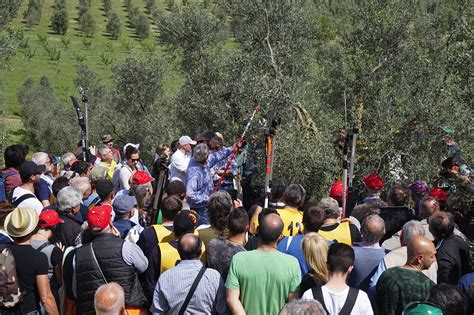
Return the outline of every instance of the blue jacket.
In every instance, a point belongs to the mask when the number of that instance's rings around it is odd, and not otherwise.
[[[120,235],[121,239],[125,239],[128,233],[136,224],[130,220],[126,219],[118,219],[112,222],[115,228],[120,232]]]
[[[192,209],[202,208],[207,206],[209,196],[213,193],[214,188],[213,181],[210,170],[210,168],[220,161],[227,158],[232,152],[232,148],[226,148],[226,149],[209,154],[206,164],[198,163],[193,157],[190,161],[186,173],[186,182],[187,202]]]

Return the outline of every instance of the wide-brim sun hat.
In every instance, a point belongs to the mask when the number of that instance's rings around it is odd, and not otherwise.
[[[8,214],[5,220],[4,224],[4,228],[8,235],[16,238],[25,236],[29,234],[34,231],[37,226],[39,219],[39,217],[36,210],[28,208],[15,208],[12,212]]]

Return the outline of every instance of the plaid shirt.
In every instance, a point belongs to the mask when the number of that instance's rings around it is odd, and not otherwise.
[[[181,307],[196,277],[203,265],[199,260],[183,260],[175,267],[164,272],[160,277],[155,288],[153,298],[153,304],[150,311],[154,314],[177,314]],[[185,314],[221,314],[225,313],[227,308],[225,288],[223,281],[218,271],[208,268],[201,279],[186,309]]]

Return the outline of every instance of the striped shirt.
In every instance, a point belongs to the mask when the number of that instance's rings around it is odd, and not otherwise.
[[[195,279],[203,265],[199,260],[183,260],[175,267],[164,272],[160,277],[155,288],[153,298],[153,303],[151,310],[153,314],[177,314],[181,307]],[[227,309],[225,290],[224,284],[219,272],[213,269],[207,268],[196,289],[184,314],[223,314]]]

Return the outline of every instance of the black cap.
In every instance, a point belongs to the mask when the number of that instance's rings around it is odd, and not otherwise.
[[[23,183],[28,182],[30,176],[35,175],[42,174],[43,169],[34,162],[32,161],[26,161],[20,166],[19,173]]]
[[[193,233],[194,231],[197,220],[197,215],[195,211],[191,210],[183,210],[179,212],[178,213],[175,217],[173,227],[174,225],[174,232],[176,236],[181,236],[187,233]]]
[[[104,179],[102,180],[98,180],[95,185],[96,191],[100,198],[102,199],[106,197],[112,192],[114,191],[114,186],[112,182],[112,181]]]

